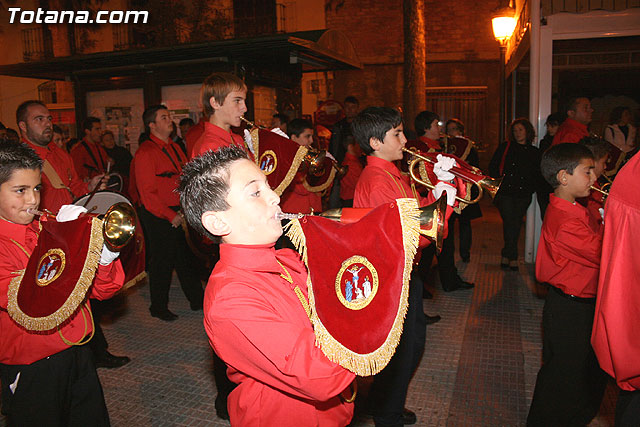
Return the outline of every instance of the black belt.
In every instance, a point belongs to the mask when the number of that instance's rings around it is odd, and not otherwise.
[[[587,304],[595,304],[596,302],[596,298],[594,297],[588,298],[580,297],[564,293],[560,289],[556,288],[558,287],[550,286],[556,293],[565,298],[574,301]]]

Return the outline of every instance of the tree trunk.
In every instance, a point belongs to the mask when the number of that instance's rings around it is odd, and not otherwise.
[[[404,60],[403,73],[404,79],[403,102],[404,106],[403,113],[405,129],[413,129],[413,122],[417,114],[426,108],[426,51],[425,28],[425,11],[424,0],[403,0]]]

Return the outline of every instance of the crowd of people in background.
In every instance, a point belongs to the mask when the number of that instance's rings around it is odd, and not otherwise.
[[[593,110],[587,97],[572,98],[564,112],[548,115],[544,137],[526,118],[516,118],[509,126],[506,141],[499,141],[486,170],[491,177],[503,179],[494,201],[502,220],[504,244],[500,263],[502,269],[518,271],[521,257],[518,250],[523,221],[535,195],[544,221],[537,277],[551,285],[544,316],[544,365],[539,374],[529,420],[530,425],[552,425],[558,421],[584,425],[594,416],[602,397],[605,376],[598,366],[590,342],[596,299],[601,239],[596,237],[603,218],[601,194],[589,192],[594,185],[598,189],[638,152],[638,138],[631,108],[623,106],[613,108],[602,139],[589,133]],[[258,174],[243,161],[254,159],[249,136],[242,136],[240,118],[246,111],[247,86],[237,76],[214,72],[202,85],[203,118],[196,124],[190,117],[175,122],[165,105],[148,106],[142,117],[145,128],[135,155],[116,143],[113,132],[103,129],[100,118],[85,117],[79,138],[71,138],[52,121],[45,104],[30,100],[19,108],[17,119],[21,134],[0,124],[0,140],[5,144],[25,143],[57,171],[59,184],[44,172],[42,205],[55,210],[94,189],[119,190],[135,203],[144,228],[149,259],[147,267],[151,298],[150,315],[168,323],[179,317],[169,309],[169,289],[174,268],[192,310],[201,310],[219,296],[205,295],[189,239],[198,234],[185,221],[177,188],[184,168],[198,180],[203,172],[185,166],[202,157],[213,165],[225,161],[245,165],[245,174]],[[399,148],[410,148],[426,153],[455,154],[457,163],[482,174],[478,143],[467,137],[462,119],[440,116],[438,112],[422,111],[415,118],[403,117],[397,110],[383,107],[362,108],[356,96],[345,97],[343,117],[334,124],[328,146],[319,145],[314,122],[275,112],[269,127],[299,145],[323,150],[339,171],[332,185],[317,192],[306,183],[308,170],[300,169],[278,200],[283,211],[306,214],[331,208],[374,207],[398,197],[414,197],[424,204],[433,198],[431,191],[412,184],[406,174],[408,157]],[[433,245],[425,248],[414,272],[405,332],[413,336],[389,366],[376,377],[366,409],[378,425],[415,424],[416,415],[404,407],[408,384],[425,344],[424,327],[439,321],[440,315],[428,316],[422,312],[422,299],[433,297],[425,285],[435,258],[440,283],[445,292],[472,290],[476,285],[461,278],[455,264],[455,221],[459,222],[459,259],[464,263],[471,261],[472,221],[483,216],[478,204],[470,204],[449,216],[448,235],[439,254]],[[251,415],[243,409],[240,393],[266,392],[259,362],[246,373],[235,362],[240,356],[225,343],[211,337],[217,389],[216,409],[220,418],[257,422],[260,414]],[[112,355],[100,327],[101,303],[92,299],[96,331],[92,346],[96,367],[116,368],[129,362],[129,357]],[[226,224],[220,215],[195,228],[230,243],[230,235],[250,239],[239,231],[238,223]],[[305,400],[285,387],[285,392],[271,392],[272,403],[297,401],[299,411],[310,411],[309,406],[331,403],[331,399]],[[576,291],[557,277],[570,272],[588,274],[589,287]],[[323,358],[323,367],[340,379],[330,390],[342,390],[354,377]],[[564,249],[556,253],[562,230],[568,223],[581,238],[562,242]],[[459,197],[475,198],[478,192],[452,184]],[[233,265],[227,245],[222,254],[215,250],[209,255]],[[411,124],[417,137],[408,142],[403,132]],[[584,355],[584,365],[571,372],[566,368]],[[217,189],[235,194],[233,179]],[[36,113],[49,119],[47,125],[33,124]],[[583,325],[579,332],[566,330],[576,320]],[[442,194],[441,174],[431,178]],[[219,319],[205,319],[208,333],[211,329]],[[269,387],[276,388],[287,379],[278,378]],[[230,158],[206,157],[219,151]],[[226,211],[224,198],[215,210]],[[9,373],[2,378],[3,393],[6,385]],[[551,322],[551,312],[563,320]],[[567,256],[566,264],[558,265],[558,259]],[[246,386],[249,377],[259,379]],[[564,356],[550,356],[554,350]],[[343,412],[335,417],[347,419]]]

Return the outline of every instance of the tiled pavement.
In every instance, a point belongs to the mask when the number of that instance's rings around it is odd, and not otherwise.
[[[476,289],[444,293],[438,285],[433,288],[434,300],[425,300],[425,311],[430,314],[441,314],[442,321],[428,327],[426,350],[420,366],[411,383],[406,406],[417,413],[419,426],[524,426],[541,357],[541,319],[543,300],[536,296],[544,291],[537,286],[533,277],[533,266],[522,263],[518,272],[503,271],[498,267],[502,236],[500,220],[495,209],[485,201],[483,205],[484,217],[473,222],[474,240],[470,264],[458,263],[461,277],[476,283]],[[114,315],[102,323],[113,354],[131,356],[131,363],[117,370],[99,370],[113,426],[229,426],[228,422],[216,418],[213,404],[216,393],[212,371],[211,354],[202,323],[202,312],[191,312],[178,284],[174,283],[171,289],[170,306],[181,318],[171,324],[151,317],[148,312],[149,294],[147,285],[138,286],[114,302]],[[610,384],[598,417],[592,422],[590,426],[612,426],[617,390]],[[358,426],[374,425],[371,421],[361,417],[354,424]],[[0,427],[6,424],[0,416]]]

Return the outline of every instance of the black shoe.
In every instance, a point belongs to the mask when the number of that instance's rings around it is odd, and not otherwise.
[[[402,412],[402,421],[404,425],[411,425],[416,424],[417,420],[417,418],[416,414],[412,411],[406,408],[404,408]]]
[[[193,304],[195,303],[190,303],[190,307],[192,311],[196,311],[203,310],[203,304],[201,301],[200,303]]]
[[[465,257],[461,257],[462,262],[467,263],[471,262],[470,261],[470,256],[463,256]]]
[[[158,318],[164,321],[172,321],[176,320],[179,316],[166,309],[165,310],[159,311],[150,310],[151,316],[154,317]]]
[[[433,299],[433,294],[429,291],[425,289],[423,289],[423,299]]]
[[[215,405],[216,413],[218,417],[224,420],[228,420],[230,419],[226,403],[220,396],[219,393],[215,400]]]
[[[510,261],[509,262],[509,268],[513,271],[518,271],[518,261],[516,260],[512,260]]]
[[[426,320],[426,324],[429,325],[439,322],[441,320],[441,316],[440,315],[430,316],[425,314]]]
[[[509,262],[508,258],[502,256],[500,266],[503,269],[507,269],[509,266]]]
[[[95,364],[96,368],[105,368],[109,369],[118,368],[127,364],[130,362],[130,358],[126,356],[115,356],[109,353],[110,352],[106,352],[100,357],[95,359]]]
[[[461,289],[471,289],[475,287],[475,284],[470,282],[465,281],[461,279],[459,279],[453,287],[449,287],[445,288],[443,286],[443,290],[446,292],[452,292]]]

